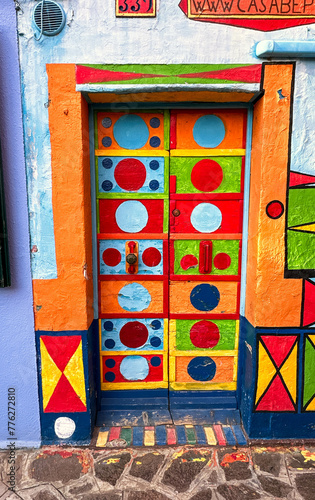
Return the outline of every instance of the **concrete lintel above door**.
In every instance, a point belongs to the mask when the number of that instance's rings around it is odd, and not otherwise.
[[[219,65],[211,64],[177,64],[165,65],[161,64],[101,65],[83,65],[76,65],[76,90],[82,93],[88,102],[97,103],[109,103],[117,101],[124,102],[130,101],[141,102],[228,102],[248,103],[260,94],[261,64],[243,64],[231,65],[223,64]]]

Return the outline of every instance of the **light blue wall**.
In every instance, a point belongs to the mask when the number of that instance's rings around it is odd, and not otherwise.
[[[0,448],[5,448],[8,442],[7,388],[11,387],[16,388],[16,446],[40,446],[40,433],[36,363],[35,342],[29,246],[29,234],[22,124],[21,100],[15,6],[13,0],[1,0],[0,5],[0,133],[2,152],[9,241],[9,248],[12,282],[12,287],[0,289],[0,435]]]

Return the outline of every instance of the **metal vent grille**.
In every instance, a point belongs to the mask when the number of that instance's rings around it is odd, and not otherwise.
[[[43,0],[37,4],[34,10],[33,15],[34,22],[37,27],[42,33],[44,35],[48,36],[52,36],[56,35],[61,32],[65,24],[65,14],[63,8],[57,3],[52,0]]]

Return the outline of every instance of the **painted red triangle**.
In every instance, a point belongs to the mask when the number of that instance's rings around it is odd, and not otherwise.
[[[149,74],[127,72],[123,72],[106,70],[80,65],[76,65],[76,84],[82,84],[121,81],[136,79],[141,78],[147,78],[166,77],[169,75]]]
[[[291,187],[304,184],[315,183],[315,176],[304,174],[299,173],[295,172],[290,172],[290,187]]]
[[[43,335],[41,338],[45,345],[49,354],[56,365],[59,369],[63,372],[69,361],[75,352],[78,347],[82,337],[77,335],[73,336],[47,336]]]
[[[278,336],[272,335],[268,336],[263,335],[261,338],[266,346],[272,358],[275,362],[278,368],[282,363],[288,354],[293,345],[296,340],[297,336],[296,335],[284,336],[285,335]]]
[[[303,309],[303,326],[310,325],[315,322],[315,285],[312,281],[305,280],[304,300]]]
[[[178,75],[179,77],[194,78],[204,78],[235,81],[250,83],[259,83],[261,78],[261,72],[262,64],[257,64],[255,65],[245,66],[234,68],[206,72],[186,74],[184,75],[182,74]]]
[[[271,18],[263,19],[243,19],[213,18],[209,19],[195,18],[194,20],[198,21],[215,23],[247,28],[261,31],[268,32],[292,27],[301,25],[312,24],[314,23],[313,19],[305,19],[297,17],[289,19],[288,18],[282,19],[269,19]]]
[[[295,409],[293,404],[279,376],[280,375],[276,375],[270,386],[268,390],[261,400],[256,409],[256,411],[294,411]]]
[[[86,407],[81,400],[72,387],[70,383],[64,374],[62,374],[45,410],[45,413],[79,412],[86,411]]]

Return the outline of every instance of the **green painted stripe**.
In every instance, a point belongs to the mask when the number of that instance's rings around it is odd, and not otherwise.
[[[165,150],[169,150],[170,134],[170,113],[168,110],[164,112],[164,148]]]
[[[169,172],[170,158],[168,157],[164,157],[164,192],[168,200],[169,196]]]
[[[165,199],[164,204],[164,214],[163,227],[163,231],[164,233],[168,233],[169,219],[169,206],[168,199]]]
[[[82,66],[103,70],[118,72],[154,74],[175,76],[179,74],[187,74],[205,72],[216,71],[236,68],[241,67],[250,67],[254,65],[250,64],[169,64],[129,64],[131,65],[125,64],[112,64],[107,65],[101,64],[83,64]]]
[[[109,85],[119,85],[123,84],[127,85],[142,84],[189,84],[209,84],[236,83],[234,84],[243,83],[249,83],[241,80],[234,80],[214,78],[204,78],[200,77],[192,78],[187,77],[183,78],[177,77],[153,77],[151,78],[143,78],[123,80],[113,80],[102,82],[86,82],[92,85],[100,85],[104,86]]]
[[[196,444],[196,437],[195,432],[193,427],[187,427],[187,426],[185,427],[186,431],[187,444],[194,445]]]
[[[124,439],[126,442],[128,447],[129,446],[130,446],[132,438],[132,429],[131,427],[129,428],[121,428],[120,437],[120,439]]]

